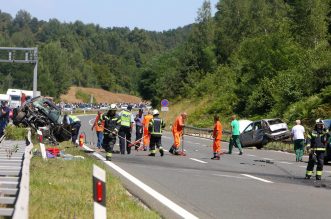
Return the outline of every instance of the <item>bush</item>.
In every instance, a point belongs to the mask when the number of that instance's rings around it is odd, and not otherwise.
[[[26,128],[19,127],[12,125],[8,125],[5,130],[6,135],[6,139],[15,140],[25,140],[26,137],[28,132]]]

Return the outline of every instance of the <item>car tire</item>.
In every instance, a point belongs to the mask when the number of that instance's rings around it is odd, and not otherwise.
[[[261,145],[257,145],[256,148],[260,150],[261,149],[263,148],[263,144],[259,144]]]
[[[18,112],[16,116],[13,120],[14,125],[18,125],[22,122],[26,115],[26,113],[22,111]]]

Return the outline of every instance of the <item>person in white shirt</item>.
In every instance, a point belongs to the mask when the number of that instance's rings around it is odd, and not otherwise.
[[[305,130],[303,126],[302,127],[301,122],[300,120],[296,120],[296,125],[292,128],[291,133],[292,138],[294,142],[294,148],[296,156],[296,162],[301,162],[302,160],[303,155],[304,151],[304,141],[305,137],[304,136]]]

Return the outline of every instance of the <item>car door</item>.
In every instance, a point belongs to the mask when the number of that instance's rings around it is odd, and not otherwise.
[[[264,130],[263,130],[261,121],[257,121],[253,123],[253,129],[252,140],[251,144],[256,146],[257,145],[261,145],[263,141],[264,137]]]
[[[253,124],[255,123],[252,123],[248,125],[241,134],[240,137],[240,139],[242,146],[248,146],[252,145],[253,139]]]

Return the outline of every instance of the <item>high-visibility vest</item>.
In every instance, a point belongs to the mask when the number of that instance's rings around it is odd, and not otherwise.
[[[128,127],[130,127],[131,121],[131,113],[127,111],[122,111],[121,116],[121,126]]]
[[[162,136],[162,128],[164,127],[164,123],[162,119],[158,118],[153,118],[150,122],[149,124],[150,128],[150,134],[153,136]]]
[[[70,120],[71,123],[80,122],[80,119],[76,116],[70,115],[69,118],[71,121]]]

